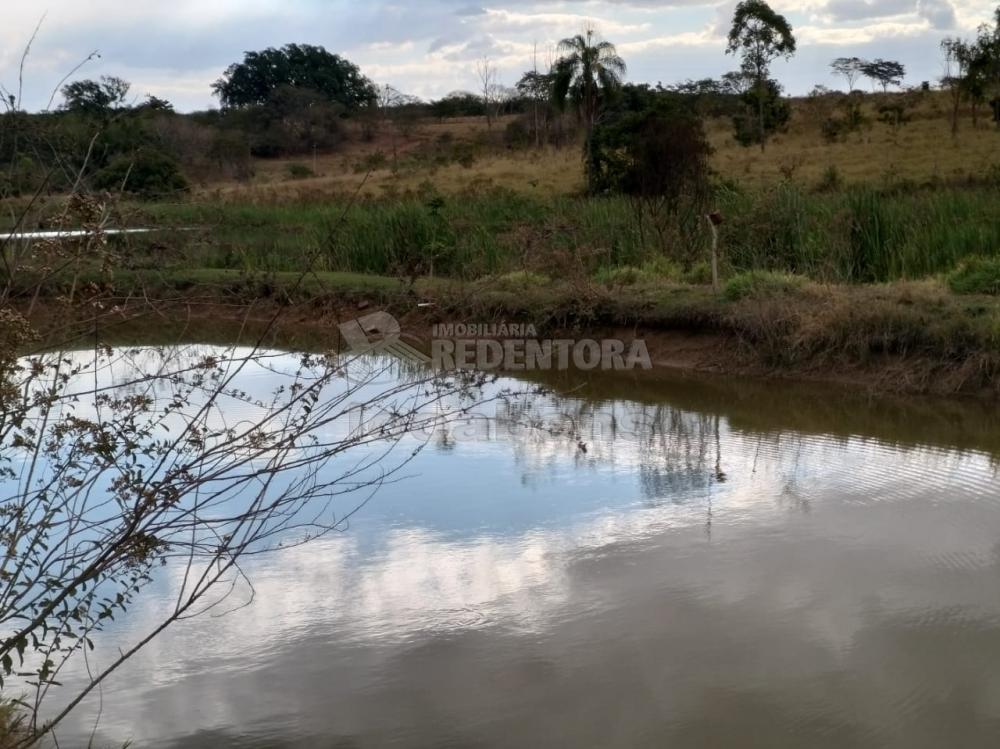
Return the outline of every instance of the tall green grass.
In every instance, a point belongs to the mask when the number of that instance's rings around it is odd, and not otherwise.
[[[804,274],[820,280],[843,282],[879,282],[927,277],[950,270],[965,256],[1000,254],[1000,192],[993,188],[877,191],[870,188],[857,188],[837,193],[808,193],[787,185],[770,191],[723,196],[730,220],[723,230],[724,248],[731,266],[737,270],[771,270]]]
[[[537,198],[500,190],[447,196],[411,196],[365,200],[349,205],[337,200],[273,204],[238,203],[157,205],[145,208],[145,218],[153,223],[202,227],[199,231],[171,235],[169,261],[185,266],[271,271],[301,271],[309,261],[313,269],[388,275],[436,275],[469,279],[526,269],[558,277],[567,272],[596,273],[622,267],[636,267],[665,258],[682,264],[707,253],[707,226],[694,253],[659,245],[655,231],[641,231],[634,208],[625,197]],[[820,193],[785,184],[763,191],[721,186],[715,200],[724,217],[720,245],[724,270],[730,274],[756,270],[798,274],[822,281],[863,283],[920,278],[948,272],[969,256],[1000,256],[1000,190],[990,186],[882,191],[866,188]]]
[[[546,270],[557,256],[581,269],[636,264],[662,253],[637,228],[633,209],[624,200],[569,198],[541,200],[505,191],[469,195],[367,199],[350,205],[343,202],[265,205],[243,204],[163,204],[144,209],[144,218],[155,224],[198,227],[198,231],[171,235],[172,245],[181,249],[177,261],[207,267],[270,271],[301,271],[307,262],[315,270],[401,275],[414,273],[472,278],[524,269]]]

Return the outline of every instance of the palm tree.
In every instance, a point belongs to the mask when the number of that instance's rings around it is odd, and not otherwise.
[[[624,60],[618,55],[615,47],[612,43],[600,40],[594,28],[588,28],[584,33],[562,40],[557,47],[563,55],[554,65],[554,82],[553,95],[557,105],[563,106],[569,96],[575,101],[589,141],[598,116],[603,98],[619,89],[627,69]]]

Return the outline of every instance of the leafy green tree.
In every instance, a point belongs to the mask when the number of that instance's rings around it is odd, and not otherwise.
[[[975,124],[979,105],[988,100],[994,111],[994,121],[1000,127],[1000,6],[995,11],[994,26],[985,24],[980,26],[974,46],[971,51],[972,57],[964,86],[966,96],[972,101],[974,122]]]
[[[737,5],[728,39],[727,54],[742,54],[743,69],[753,76],[758,111],[759,141],[762,151],[765,147],[767,135],[765,110],[768,99],[770,65],[775,59],[791,57],[796,50],[796,43],[791,26],[784,16],[775,12],[765,0],[744,0]]]
[[[147,95],[146,100],[136,108],[142,111],[149,112],[174,113],[174,108],[171,102],[153,95]]]
[[[591,192],[611,192],[626,195],[636,213],[637,225],[643,236],[650,227],[654,231],[661,251],[672,254],[671,259],[688,264],[693,260],[697,245],[697,227],[711,196],[709,159],[712,149],[706,137],[701,120],[689,103],[673,97],[656,99],[645,111],[622,113],[609,122],[597,125],[591,140]]]
[[[315,91],[330,101],[351,110],[370,104],[376,99],[376,91],[372,82],[362,74],[356,65],[338,55],[329,52],[320,46],[289,44],[280,49],[270,48],[257,52],[246,52],[242,62],[232,64],[212,87],[224,108],[238,108],[266,104],[276,89],[287,86]]]
[[[977,46],[971,50],[972,55],[965,75],[959,85],[961,96],[971,104],[973,123],[974,128],[978,125],[978,115],[980,106],[986,102],[990,79],[989,72],[991,61],[989,57],[982,53],[985,51]]]
[[[784,131],[791,117],[791,106],[782,96],[782,87],[776,81],[769,79],[761,86],[755,85],[747,90],[741,97],[745,110],[733,116],[734,136],[739,144],[746,147],[757,144],[763,146],[763,139],[772,133]]]
[[[994,112],[994,120],[1000,127],[1000,6],[995,11],[993,25],[984,24],[980,26],[975,39],[947,38],[942,41],[941,47],[945,55],[946,73],[941,80],[942,86],[950,92],[952,101],[952,134],[957,137],[959,108],[962,101],[969,101],[972,107],[973,121],[977,125],[979,105],[988,101]]]
[[[627,71],[627,66],[612,43],[598,39],[595,29],[588,29],[585,33],[564,39],[559,44],[558,49],[564,55],[554,64],[553,98],[558,105],[564,106],[567,99],[571,99],[575,104],[589,138],[597,121],[603,103],[621,88],[623,78]]]
[[[548,140],[549,125],[553,115],[551,102],[554,83],[554,74],[532,70],[524,73],[515,86],[516,95],[522,104],[530,110],[531,118],[530,135],[533,139],[536,147],[540,147],[543,142]]]
[[[865,66],[870,63],[857,57],[841,57],[831,61],[831,67],[835,75],[844,78],[848,84],[848,93],[853,93],[856,81],[864,74]]]
[[[120,155],[93,176],[93,184],[95,188],[115,192],[120,190],[147,199],[174,197],[179,193],[187,190],[188,184],[175,160],[161,151],[148,148],[143,148],[130,155]]]
[[[551,73],[544,73],[532,70],[525,72],[515,85],[515,88],[520,96],[529,100],[545,101],[549,99],[553,90],[554,80],[554,75]]]
[[[861,73],[878,85],[882,87],[883,93],[887,92],[889,86],[901,86],[905,73],[905,66],[898,62],[879,58],[872,61],[866,62],[861,66]]]
[[[432,115],[440,119],[469,116],[476,117],[486,115],[486,107],[484,101],[474,93],[465,91],[454,91],[444,97],[431,103],[430,108]]]
[[[75,81],[64,86],[61,90],[64,99],[63,110],[95,115],[103,115],[126,107],[126,101],[130,87],[129,82],[114,76],[101,76],[100,81],[88,80]]]

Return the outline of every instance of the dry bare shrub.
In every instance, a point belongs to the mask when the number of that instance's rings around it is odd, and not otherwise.
[[[153,117],[149,125],[166,152],[183,164],[186,172],[194,179],[203,179],[217,173],[213,161],[210,156],[217,134],[214,128],[199,123],[189,118],[168,114]]]

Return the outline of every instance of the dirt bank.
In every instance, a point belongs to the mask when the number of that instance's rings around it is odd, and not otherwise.
[[[1000,394],[1000,303],[995,297],[957,296],[936,282],[862,286],[809,285],[726,300],[705,287],[665,283],[611,288],[588,283],[516,284],[495,279],[469,283],[438,279],[403,280],[352,274],[271,274],[265,278],[221,271],[193,271],[169,276],[116,275],[114,284],[76,284],[74,302],[66,302],[66,290],[52,283],[39,294],[23,295],[13,303],[58,343],[81,336],[88,342],[129,338],[151,343],[182,339],[227,342],[262,338],[269,345],[308,349],[335,348],[339,343],[339,324],[383,309],[396,317],[404,333],[427,343],[435,323],[531,324],[540,339],[643,339],[656,369],[852,383],[879,392],[954,394],[994,397]]]

